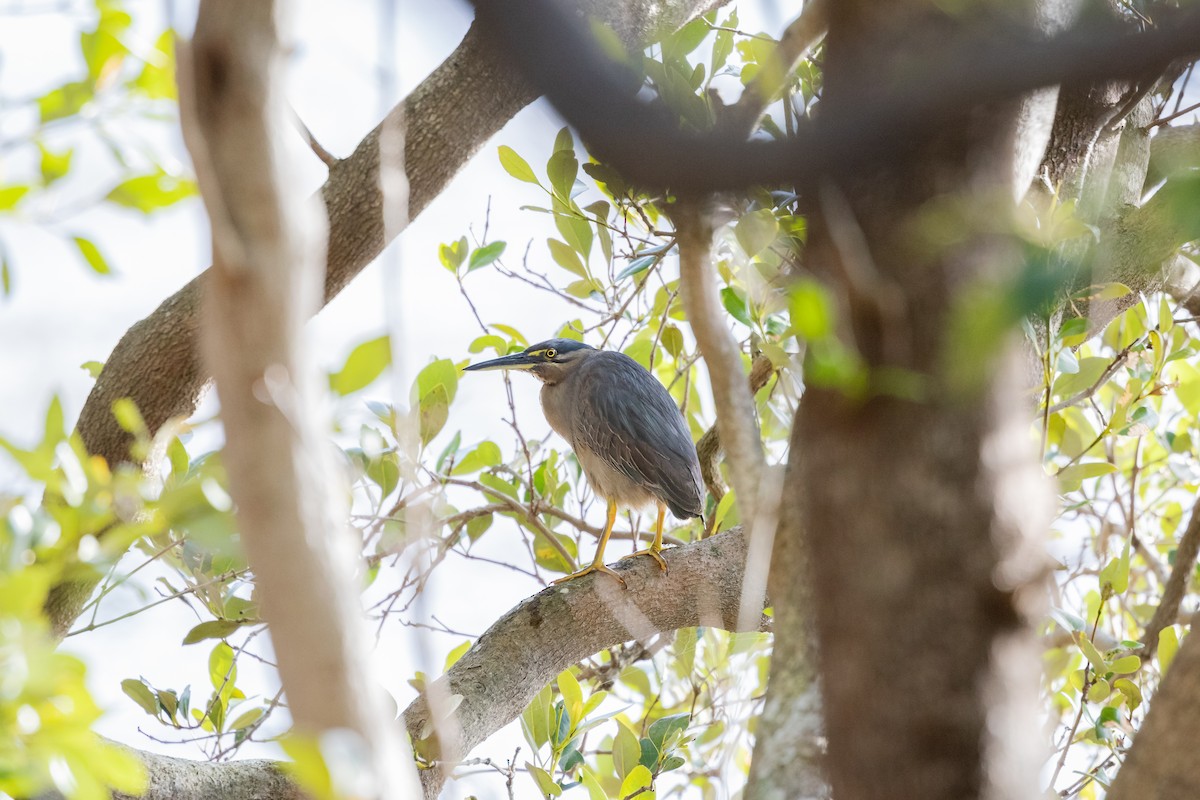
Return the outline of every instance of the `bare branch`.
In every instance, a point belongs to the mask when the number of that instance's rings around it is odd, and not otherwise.
[[[739,345],[726,326],[726,317],[719,300],[711,254],[713,230],[707,210],[697,201],[681,200],[673,214],[678,234],[680,257],[681,297],[686,315],[709,372],[717,414],[717,426],[730,468],[730,476],[744,520],[753,519],[765,461],[752,393],[748,389]]]

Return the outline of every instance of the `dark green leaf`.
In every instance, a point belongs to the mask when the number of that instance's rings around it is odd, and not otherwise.
[[[739,292],[732,287],[725,287],[720,292],[722,303],[727,312],[737,320],[748,327],[753,325],[749,313],[745,299]]]

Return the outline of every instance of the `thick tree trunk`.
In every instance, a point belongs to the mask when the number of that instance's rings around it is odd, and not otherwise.
[[[1048,493],[1026,434],[1027,417],[1010,357],[996,356],[981,385],[962,386],[962,377],[946,372],[956,343],[950,324],[967,288],[980,288],[1003,272],[1008,253],[980,234],[962,229],[948,246],[922,238],[916,222],[929,204],[953,202],[969,208],[1006,194],[1012,179],[1013,104],[973,109],[951,119],[913,157],[839,187],[826,186],[813,210],[808,264],[839,285],[849,319],[844,333],[865,360],[871,375],[865,396],[833,388],[809,387],[797,416],[800,468],[787,490],[800,493],[805,525],[809,533],[829,750],[827,765],[834,796],[842,800],[911,797],[927,800],[984,797],[1023,800],[1036,795],[1040,755],[1028,732],[1039,730],[1036,713],[1038,658],[1029,617],[1041,594],[1038,548],[1029,544],[1048,521]],[[860,2],[836,4],[827,41],[825,114],[845,113],[856,98],[841,93],[842,77],[867,69],[878,75],[895,75],[898,63],[937,37],[955,37],[961,23],[918,2]]]

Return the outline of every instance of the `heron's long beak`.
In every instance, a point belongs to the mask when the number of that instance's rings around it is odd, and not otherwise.
[[[504,369],[513,369],[528,370],[541,362],[525,353],[516,353],[464,367],[464,371],[478,371]]]

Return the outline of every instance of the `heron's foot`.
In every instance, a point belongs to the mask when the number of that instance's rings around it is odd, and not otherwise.
[[[551,582],[552,585],[558,585],[581,577],[594,572],[607,574],[616,580],[624,587],[626,584],[621,575],[602,563],[594,563],[583,569],[562,578],[557,579]]]
[[[667,564],[661,553],[662,548],[656,548],[652,546],[649,548],[640,550],[633,553],[626,558],[632,558],[645,555],[652,557],[658,564],[660,569],[664,574],[668,572]]]

